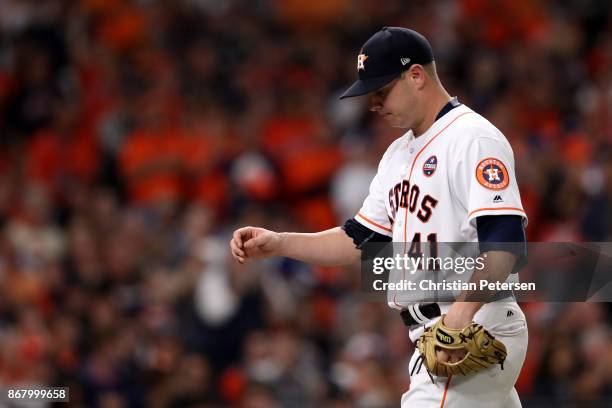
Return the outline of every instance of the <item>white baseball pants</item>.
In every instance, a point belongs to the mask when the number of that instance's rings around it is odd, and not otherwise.
[[[508,354],[503,369],[498,365],[477,374],[468,376],[438,377],[434,376],[433,384],[424,366],[417,372],[413,373],[409,390],[403,394],[401,401],[401,408],[430,408],[434,407],[447,408],[509,408],[522,407],[514,386],[519,374],[525,358],[528,340],[527,326],[524,314],[516,302],[507,300],[494,302],[483,305],[474,317],[474,321],[483,325],[489,332],[506,345]],[[409,363],[411,369],[418,356],[416,349]]]

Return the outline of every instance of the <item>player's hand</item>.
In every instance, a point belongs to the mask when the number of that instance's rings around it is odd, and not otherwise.
[[[439,362],[443,362],[454,363],[461,361],[465,356],[467,354],[465,350],[436,350],[436,357]]]
[[[443,318],[442,323],[446,326],[450,328],[457,329],[462,329],[467,326],[471,324],[472,320],[472,316],[468,314],[457,312],[452,306],[448,312]]]
[[[453,363],[461,361],[466,355],[466,350],[436,350],[436,356],[437,360],[441,362],[446,362]],[[444,316],[443,324],[451,328],[461,329],[467,326],[471,323],[471,319],[467,319],[458,315],[454,314],[452,308],[446,316]]]
[[[253,227],[244,227],[234,231],[232,239],[230,242],[230,247],[232,255],[239,263],[243,264],[252,259],[259,259],[279,255],[281,244],[281,236],[279,233],[261,228]]]

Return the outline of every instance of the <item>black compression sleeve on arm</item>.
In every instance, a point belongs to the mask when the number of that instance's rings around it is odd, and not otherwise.
[[[364,244],[368,242],[391,242],[392,238],[388,236],[378,233],[364,226],[353,218],[347,220],[341,228],[345,231],[348,236],[352,238],[355,244],[356,248],[361,249]]]
[[[522,220],[522,217],[515,215],[498,215],[494,216],[481,216],[476,219],[477,229],[480,251],[485,252],[494,250],[498,250],[510,252],[517,256],[517,260],[513,272],[516,272],[526,264],[527,258],[527,253],[526,238]]]

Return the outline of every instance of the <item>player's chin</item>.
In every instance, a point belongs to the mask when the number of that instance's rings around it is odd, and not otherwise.
[[[387,123],[392,127],[397,128],[402,128],[403,124],[400,118],[394,115],[389,113],[389,114],[384,115],[384,118]]]
[[[400,120],[396,118],[391,118],[393,119],[388,120],[389,125],[394,128],[406,128],[405,124],[400,121]]]

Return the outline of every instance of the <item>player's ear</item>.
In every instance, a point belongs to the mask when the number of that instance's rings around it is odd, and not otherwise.
[[[414,64],[404,73],[409,81],[414,85],[416,89],[421,90],[425,86],[427,75],[423,66],[419,64]]]

